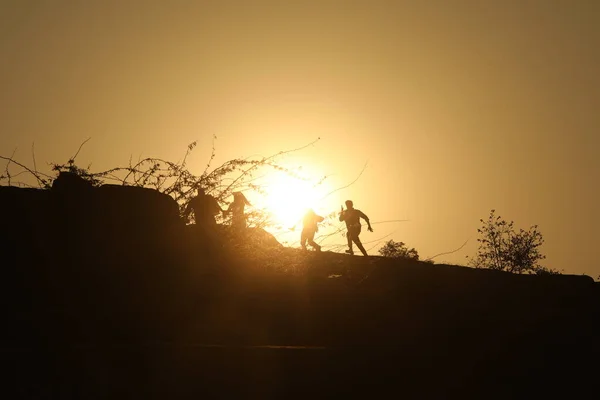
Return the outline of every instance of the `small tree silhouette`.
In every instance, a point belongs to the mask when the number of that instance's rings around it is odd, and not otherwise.
[[[419,256],[417,250],[413,248],[409,249],[403,242],[396,242],[393,240],[388,240],[379,250],[379,254],[385,257],[409,259],[419,261]]]
[[[536,224],[530,227],[528,231],[521,229],[516,233],[513,221],[507,222],[499,216],[494,215],[496,211],[492,209],[487,220],[479,220],[483,225],[477,230],[480,236],[477,240],[479,244],[477,255],[469,263],[476,268],[486,268],[514,273],[557,274],[559,272],[543,267],[538,263],[546,257],[540,251],[540,247],[544,242],[543,237]]]

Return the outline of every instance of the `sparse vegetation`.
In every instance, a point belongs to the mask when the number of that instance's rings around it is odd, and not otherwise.
[[[291,169],[283,166],[278,160],[285,155],[302,150],[315,144],[319,139],[301,147],[254,159],[246,158],[236,158],[212,168],[216,153],[215,144],[216,137],[213,137],[212,152],[203,172],[198,175],[188,170],[188,160],[196,147],[196,142],[189,144],[181,161],[174,162],[154,157],[148,157],[134,162],[130,159],[128,165],[97,172],[91,171],[91,165],[83,168],[77,164],[77,157],[89,139],[81,143],[75,154],[64,163],[50,163],[50,172],[42,172],[37,169],[33,144],[31,150],[33,168],[16,160],[14,152],[10,157],[0,156],[7,163],[4,172],[0,174],[0,184],[19,186],[36,186],[48,190],[60,172],[73,173],[95,186],[108,183],[151,188],[168,195],[177,202],[182,214],[198,188],[203,188],[207,194],[213,195],[222,206],[235,191],[250,191],[266,195],[260,180],[270,171],[278,171],[300,180],[310,180]],[[480,219],[482,226],[478,230],[479,247],[475,257],[468,257],[470,266],[504,271],[520,274],[558,274],[558,271],[544,267],[539,263],[546,258],[540,251],[544,239],[536,224],[527,230],[516,230],[513,221],[507,222],[492,210],[487,220]],[[388,240],[378,251],[381,256],[419,261],[420,257],[415,248],[410,248],[403,242]],[[272,228],[276,224],[268,210],[252,208],[246,212],[249,227]],[[333,231],[319,237],[319,243],[331,236],[344,234],[344,227],[331,225]],[[423,261],[433,264],[433,258],[458,251],[464,247],[465,243],[456,250],[438,254]],[[218,222],[228,224],[230,216],[217,215]],[[328,195],[351,185],[362,175],[362,170],[358,177],[348,185],[331,191]],[[327,215],[330,220],[335,219],[336,212]],[[320,185],[327,177],[322,177],[315,185]],[[11,171],[11,167],[20,168],[17,172]],[[345,243],[337,247],[344,247]]]
[[[401,258],[413,260],[418,261],[419,257],[417,250],[414,248],[408,248],[404,242],[396,242],[393,240],[388,240],[379,250],[379,254],[385,257],[396,258]]]
[[[492,209],[487,220],[480,219],[482,226],[477,230],[480,236],[477,240],[479,244],[477,255],[470,260],[469,264],[477,268],[486,268],[520,274],[524,273],[537,274],[558,274],[558,271],[549,269],[539,264],[546,257],[541,253],[540,248],[544,242],[543,237],[537,225],[533,225],[526,231],[521,228],[517,233],[513,221],[507,222],[499,216],[494,215],[496,211]]]
[[[47,189],[51,187],[54,180],[60,172],[69,172],[81,177],[95,186],[110,183],[151,188],[168,195],[176,200],[182,213],[194,195],[197,188],[203,188],[207,194],[212,194],[222,205],[235,191],[251,191],[266,194],[259,180],[270,170],[282,172],[298,180],[310,180],[290,168],[285,167],[278,161],[285,155],[302,150],[315,144],[319,139],[298,148],[279,152],[275,154],[257,159],[241,158],[232,159],[215,168],[211,168],[216,154],[215,137],[213,139],[212,152],[204,170],[199,176],[188,170],[188,160],[192,152],[196,147],[196,142],[189,144],[181,161],[175,162],[153,157],[149,157],[133,162],[130,158],[128,166],[112,168],[105,171],[91,172],[91,166],[84,168],[77,165],[76,158],[89,139],[82,143],[75,154],[65,164],[51,163],[51,173],[38,172],[32,145],[33,169],[14,159],[14,152],[10,157],[0,156],[7,161],[4,173],[0,175],[0,183],[18,186],[34,186],[23,180],[15,181],[15,178],[26,174],[33,178],[38,187]],[[247,213],[248,225],[263,228],[272,225],[272,217],[267,210],[253,209]],[[13,164],[21,169],[18,173],[12,174],[9,167]],[[318,185],[324,181],[324,177],[314,183]],[[218,218],[231,218],[219,216]]]

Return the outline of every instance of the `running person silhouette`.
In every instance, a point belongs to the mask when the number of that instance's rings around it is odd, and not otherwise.
[[[321,246],[317,244],[314,240],[315,233],[318,232],[318,223],[323,221],[325,217],[318,215],[311,209],[309,209],[303,218],[303,228],[301,234],[301,246],[303,250],[307,250],[306,245],[307,243],[317,251],[321,251]]]
[[[347,209],[345,210],[341,206],[341,212],[339,217],[339,221],[343,221],[346,223],[347,231],[347,240],[349,249],[345,251],[351,255],[354,255],[353,246],[354,242],[364,256],[369,256],[360,240],[359,236],[361,232],[361,227],[360,218],[364,219],[367,223],[369,232],[373,232],[369,218],[361,211],[353,207],[353,203],[350,199],[345,202]]]

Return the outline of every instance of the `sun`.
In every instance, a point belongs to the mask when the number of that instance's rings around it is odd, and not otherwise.
[[[302,180],[289,175],[283,172],[278,171],[271,174],[268,179],[265,189],[266,194],[264,207],[275,217],[275,222],[282,225],[286,228],[290,228],[299,223],[306,211],[310,208],[316,209],[323,205],[320,202],[326,194],[329,186],[323,182],[317,185],[317,179]]]

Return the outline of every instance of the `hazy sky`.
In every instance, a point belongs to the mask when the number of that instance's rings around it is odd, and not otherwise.
[[[600,276],[600,264],[595,246],[600,244],[599,182],[600,72],[600,1],[567,0],[313,1],[53,1],[1,0],[0,5],[0,154],[9,155],[17,147],[16,157],[28,163],[31,143],[35,141],[37,161],[66,161],[84,139],[92,137],[80,156],[83,165],[93,161],[93,170],[126,164],[130,156],[148,155],[179,159],[188,143],[199,140],[194,160],[200,173],[210,154],[211,135],[217,135],[217,163],[236,157],[271,153],[300,146],[321,137],[314,147],[297,155],[294,160],[322,174],[331,174],[332,187],[353,181],[367,160],[369,165],[357,183],[335,195],[320,212],[334,211],[348,197],[374,221],[410,218],[410,222],[374,225],[375,233],[363,232],[363,242],[386,236],[415,246],[423,258],[454,249],[469,240],[464,250],[435,260],[458,263],[475,252],[479,218],[486,218],[491,208],[523,229],[537,223],[545,238],[546,265],[570,273]]]

